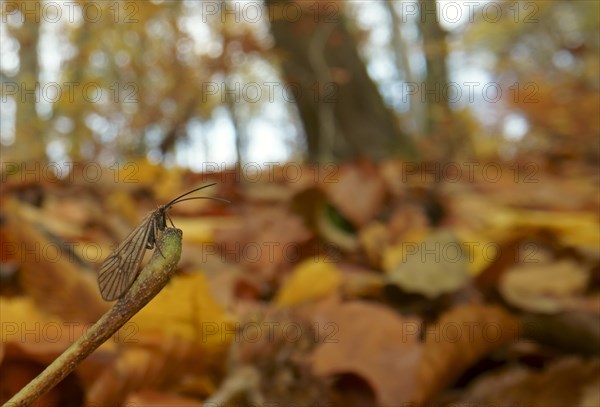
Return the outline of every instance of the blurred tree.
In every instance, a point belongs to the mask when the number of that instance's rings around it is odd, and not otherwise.
[[[283,14],[291,2],[287,0],[267,0],[272,33],[282,60],[282,67],[287,85],[296,88],[296,100],[306,135],[309,160],[315,162],[352,159],[362,156],[378,159],[399,153],[412,158],[416,153],[412,141],[400,129],[397,117],[386,105],[376,86],[369,76],[364,63],[359,56],[356,42],[348,30],[347,23],[339,7],[339,3],[297,2],[293,6],[302,8],[299,18],[287,18]],[[334,13],[325,8],[335,6]]]
[[[403,78],[404,82],[412,84],[417,83],[417,78],[411,66],[410,57],[410,45],[401,33],[401,29],[406,22],[398,13],[395,7],[396,3],[391,1],[382,2],[386,7],[390,17],[392,36],[392,43],[393,53],[395,60],[395,64],[399,72],[403,72]],[[425,131],[424,126],[424,118],[423,105],[419,102],[420,94],[417,92],[409,95],[409,111],[406,119],[413,121],[413,133],[422,135]]]
[[[188,121],[196,117],[207,117],[209,109],[203,109],[200,96],[201,84],[209,74],[211,66],[203,62],[203,57],[190,52],[193,41],[179,20],[187,14],[184,3],[170,2],[159,4],[144,2],[110,3],[97,3],[106,17],[95,22],[84,19],[80,25],[71,27],[71,41],[78,51],[63,63],[62,81],[79,83],[74,99],[66,93],[55,106],[55,118],[66,116],[74,122],[74,129],[69,136],[71,157],[96,158],[100,156],[118,161],[128,158],[143,157],[150,152],[159,159],[172,152],[177,141],[186,138]],[[99,90],[103,98],[97,99],[82,91],[82,87],[90,85]]]
[[[430,138],[429,143],[437,147],[431,153],[437,157],[430,157],[446,161],[450,161],[463,151],[469,139],[466,134],[466,129],[459,124],[459,119],[450,108],[448,86],[450,82],[447,65],[448,49],[446,37],[448,33],[440,26],[438,7],[436,0],[420,0],[420,9],[419,28],[422,37],[426,71],[426,76],[422,86],[425,91],[420,93],[424,96],[421,101],[424,105],[424,133]]]
[[[10,4],[11,7],[18,7],[22,23],[19,28],[9,25],[11,34],[17,39],[20,45],[19,52],[19,70],[16,83],[18,89],[17,98],[16,120],[15,127],[18,131],[18,135],[10,151],[12,158],[18,160],[38,160],[45,157],[45,143],[41,133],[41,123],[36,111],[36,101],[38,97],[38,79],[39,75],[38,46],[40,31],[40,15],[41,7],[39,1],[29,1]]]

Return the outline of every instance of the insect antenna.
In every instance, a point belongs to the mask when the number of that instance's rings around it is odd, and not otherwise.
[[[177,197],[166,204],[162,206],[164,206],[164,208],[168,208],[175,204],[176,203],[182,198],[194,192],[213,186],[217,184],[216,182],[191,190]]]
[[[231,201],[221,198],[213,197],[191,197],[193,198],[189,198],[178,200],[180,201],[170,202],[168,205],[164,206],[163,210],[166,216],[173,227],[175,227],[172,220],[168,214],[168,209],[175,204],[180,203],[186,201],[194,200],[207,199],[224,202],[230,205]]]
[[[169,205],[170,206],[174,205],[176,203],[180,203],[186,201],[200,199],[207,199],[219,201],[230,204],[232,202],[230,201],[222,198],[214,197],[191,197],[193,198],[189,198],[183,199]]]

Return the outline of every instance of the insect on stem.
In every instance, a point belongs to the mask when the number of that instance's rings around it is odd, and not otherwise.
[[[168,214],[168,210],[176,204],[190,200],[209,199],[229,203],[231,202],[222,198],[208,197],[193,197],[182,199],[194,192],[216,185],[216,183],[212,183],[198,188],[181,195],[153,211],[148,213],[142,221],[104,261],[100,267],[98,277],[99,288],[102,296],[106,301],[113,301],[121,298],[131,286],[139,274],[139,266],[146,250],[154,249],[159,235],[166,227],[166,218],[175,227],[172,220]],[[157,248],[161,256],[160,248]]]

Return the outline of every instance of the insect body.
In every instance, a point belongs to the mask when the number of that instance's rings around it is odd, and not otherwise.
[[[198,199],[211,199],[229,202],[223,199],[210,197],[197,197],[181,199],[194,192],[215,185],[214,183],[190,191],[157,208],[146,216],[141,223],[137,226],[102,264],[98,274],[98,283],[102,297],[107,301],[113,301],[123,296],[136,279],[139,273],[139,266],[146,250],[154,248],[159,235],[166,227],[166,218],[175,227],[167,212],[175,203]]]

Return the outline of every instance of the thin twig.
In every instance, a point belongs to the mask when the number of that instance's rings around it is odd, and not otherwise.
[[[6,403],[4,407],[28,406],[56,385],[75,369],[77,365],[108,339],[162,290],[174,273],[181,254],[181,242],[182,234],[181,230],[173,228],[166,228],[159,239],[158,244],[160,251],[156,250],[128,292],[85,333],[42,372]]]

